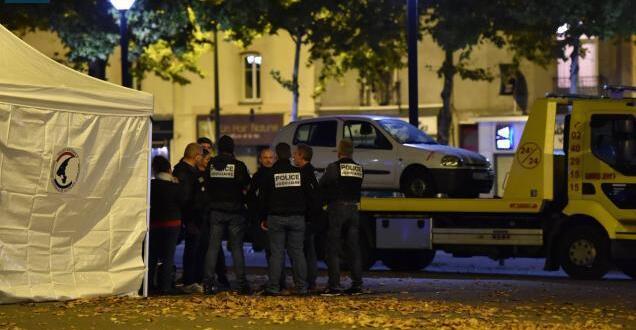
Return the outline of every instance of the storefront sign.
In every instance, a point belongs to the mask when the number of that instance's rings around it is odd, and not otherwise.
[[[269,145],[273,140],[277,133],[283,126],[283,118],[282,114],[265,114],[261,115],[221,115],[221,135],[227,135],[233,138],[237,146],[246,146]],[[213,131],[214,121],[207,116],[198,120],[199,136],[214,136]]]

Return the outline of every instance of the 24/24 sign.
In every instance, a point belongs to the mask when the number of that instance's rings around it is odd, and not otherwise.
[[[524,144],[520,146],[517,152],[517,160],[522,167],[528,169],[532,169],[538,166],[541,162],[541,156],[542,152],[540,146],[534,142],[530,142]]]

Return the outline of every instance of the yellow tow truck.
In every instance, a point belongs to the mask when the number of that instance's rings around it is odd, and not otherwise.
[[[368,266],[380,258],[389,268],[400,270],[422,269],[432,261],[436,250],[442,250],[459,257],[488,256],[497,260],[514,257],[546,258],[545,270],[558,270],[561,266],[570,277],[580,279],[600,279],[615,265],[631,277],[636,277],[636,100],[624,98],[547,97],[536,101],[530,114],[509,174],[504,195],[500,198],[461,199],[439,198],[379,198],[365,197],[361,202],[361,240],[364,262]],[[568,107],[565,123],[564,153],[556,154],[553,145],[557,107]]]

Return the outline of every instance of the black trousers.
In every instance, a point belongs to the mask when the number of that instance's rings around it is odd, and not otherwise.
[[[352,287],[359,288],[362,286],[362,270],[359,240],[359,214],[357,205],[349,203],[339,203],[335,202],[328,205],[329,226],[327,236],[327,260],[329,280],[329,286],[332,288],[340,288],[340,257],[341,241],[344,237],[348,253],[351,272]]]
[[[168,227],[164,228],[158,228],[150,229],[149,254],[149,278],[152,284],[156,274],[158,261],[162,261],[162,266],[158,275],[157,282],[157,288],[161,291],[167,291],[171,289],[173,280],[172,275],[174,264],[174,258],[176,246],[180,230],[180,227]]]
[[[185,243],[183,259],[183,285],[189,285],[195,283],[203,283],[204,277],[204,265],[209,242],[209,222],[206,216],[198,219],[194,219],[185,223]],[[225,262],[224,250],[220,249],[218,255],[215,267],[215,272],[218,278],[225,278],[227,270]]]

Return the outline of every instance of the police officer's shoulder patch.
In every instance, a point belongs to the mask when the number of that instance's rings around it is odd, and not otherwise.
[[[213,178],[234,178],[235,176],[235,165],[233,164],[227,164],[225,168],[221,170],[218,170],[213,167],[215,166],[211,166],[210,171],[210,177]]]
[[[301,187],[301,177],[300,172],[290,172],[288,173],[282,173],[274,174],[274,178],[275,188],[296,187]]]
[[[340,166],[340,175],[343,177],[350,177],[363,178],[363,171],[361,166],[356,164],[346,163],[341,163]]]

